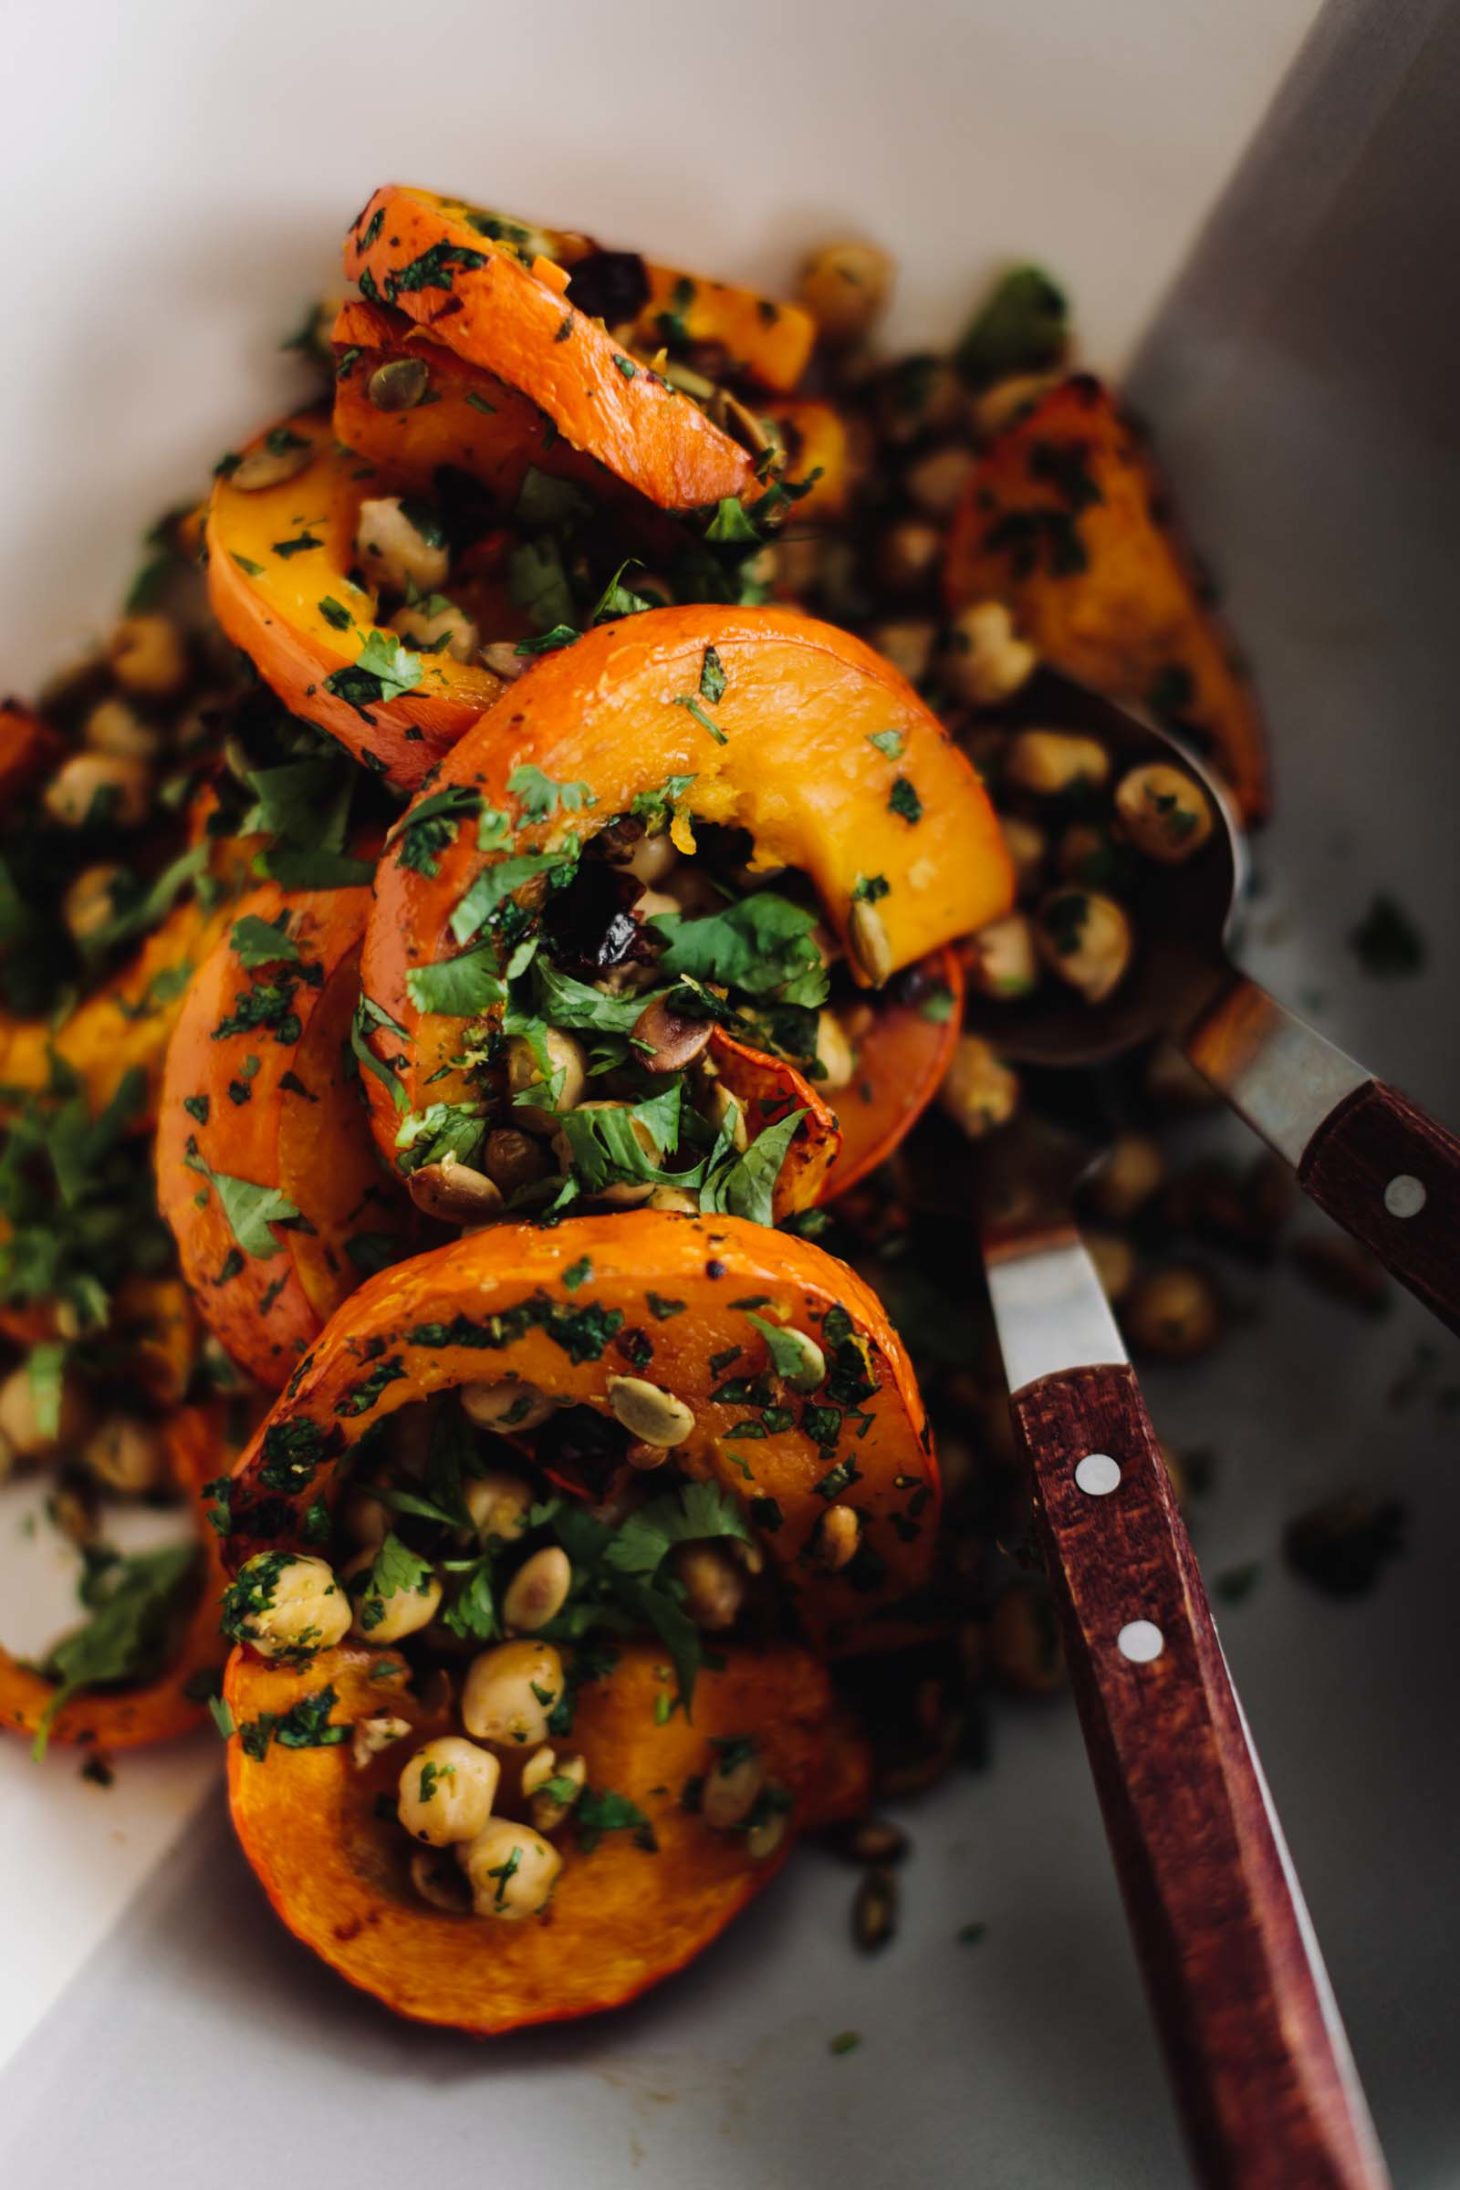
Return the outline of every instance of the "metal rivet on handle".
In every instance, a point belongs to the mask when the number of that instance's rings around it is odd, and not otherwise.
[[[1075,1481],[1082,1492],[1094,1497],[1104,1496],[1113,1492],[1121,1483],[1122,1471],[1117,1461],[1111,1455],[1096,1452],[1087,1454],[1079,1461],[1074,1471]]]
[[[1165,1646],[1162,1631],[1148,1620],[1140,1619],[1126,1624],[1117,1635],[1117,1646],[1122,1654],[1133,1663],[1144,1664],[1152,1662],[1162,1654]]]
[[[1419,1179],[1409,1174],[1398,1174],[1390,1179],[1385,1187],[1383,1197],[1385,1208],[1391,1216],[1403,1220],[1412,1218],[1422,1212],[1427,1200],[1427,1190]]]

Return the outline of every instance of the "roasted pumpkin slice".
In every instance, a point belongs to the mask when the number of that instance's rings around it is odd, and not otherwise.
[[[519,1379],[558,1400],[610,1415],[616,1385],[630,1369],[674,1395],[694,1413],[694,1428],[674,1452],[689,1476],[713,1480],[742,1500],[810,1633],[841,1646],[874,1624],[879,1607],[921,1585],[928,1571],[937,1519],[937,1475],[924,1413],[909,1361],[877,1298],[855,1275],[809,1242],[740,1220],[636,1212],[567,1220],[552,1229],[496,1226],[381,1272],[341,1306],[280,1397],[232,1484],[233,1562],[262,1546],[291,1548],[310,1540],[304,1516],[333,1501],[352,1450],[369,1430],[414,1400],[461,1385]],[[824,1519],[839,1504],[855,1513],[856,1556],[835,1572],[818,1562]],[[778,1345],[765,1326],[802,1334]]]
[[[414,1693],[399,1657],[353,1645],[322,1654],[301,1670],[269,1665],[240,1648],[229,1662],[224,1692],[237,1732],[228,1745],[231,1816],[245,1853],[283,1923],[331,1969],[402,2016],[483,2035],[582,2016],[624,2004],[686,1966],[778,1871],[795,1833],[854,1813],[865,1793],[866,1757],[835,1717],[825,1670],[805,1651],[731,1652],[698,1682],[693,1720],[655,1715],[664,1693],[659,1651],[636,1643],[621,1650],[611,1672],[577,1690],[572,1742],[586,1762],[589,1789],[619,1797],[616,1815],[640,1821],[593,1834],[562,1830],[564,1866],[545,1916],[507,1924],[424,1905],[409,1879],[410,1843],[392,1816],[396,1779],[412,1747],[448,1729]],[[753,1738],[790,1803],[789,1829],[773,1852],[757,1861],[743,1832],[714,1831],[692,1806],[694,1783],[731,1744]],[[358,1764],[352,1757],[356,1727],[389,1716],[407,1729],[385,1752]],[[440,1852],[443,1871],[457,1872],[449,1849]]]
[[[568,271],[547,255],[505,239],[501,220],[455,199],[389,184],[376,192],[345,239],[344,267],[369,302],[396,307],[460,355],[520,390],[545,412],[572,447],[594,458],[661,508],[689,509],[753,492],[756,481],[752,456],[651,367],[629,356],[602,323],[571,302]]]
[[[826,1200],[856,1185],[891,1155],[933,1099],[950,1064],[961,1027],[965,989],[963,970],[955,950],[945,948],[907,970],[877,1002],[874,1017],[857,1042],[855,1075],[850,1085],[837,1091],[834,1100],[842,1144],[830,1166],[820,1198]]]
[[[347,1047],[359,989],[358,960],[369,893],[360,887],[291,895],[270,884],[251,897],[192,983],[167,1056],[156,1148],[159,1204],[176,1237],[183,1273],[203,1316],[236,1361],[269,1390],[279,1388],[339,1304],[365,1274],[410,1250],[411,1210],[378,1165]]]
[[[1164,488],[1143,442],[1108,390],[1089,375],[1078,375],[1040,396],[995,437],[976,468],[949,533],[945,590],[951,609],[988,597],[1007,603],[1023,636],[1048,663],[1113,698],[1143,705],[1217,764],[1251,821],[1267,813],[1270,793],[1267,736],[1255,694],[1205,586],[1172,527]]]
[[[352,577],[361,504],[395,494],[395,486],[355,455],[336,446],[330,419],[310,410],[259,436],[215,482],[206,529],[210,604],[227,634],[248,656],[290,712],[336,737],[354,756],[402,790],[416,790],[428,771],[501,693],[502,682],[483,666],[405,647],[398,633],[376,625],[377,592]],[[274,484],[255,485],[254,456],[276,456],[287,475]]]
[[[226,1473],[232,1457],[224,1435],[221,1407],[184,1406],[166,1418],[163,1429],[172,1475],[194,1507],[200,1540],[193,1573],[185,1576],[173,1609],[177,1623],[166,1668],[156,1679],[134,1686],[98,1687],[63,1696],[56,1683],[0,1649],[0,1727],[36,1740],[115,1751],[143,1747],[187,1733],[206,1717],[210,1675],[221,1670],[227,1649],[218,1629],[224,1580],[217,1535],[207,1518],[206,1486]]]
[[[1014,885],[995,815],[972,768],[904,679],[859,641],[787,610],[699,608],[649,611],[601,628],[534,665],[445,765],[430,790],[404,817],[380,865],[363,963],[372,1117],[380,1147],[393,1162],[431,1103],[470,1100],[471,1088],[450,1077],[469,1020],[491,995],[504,921],[518,941],[525,895],[572,870],[581,841],[619,816],[673,812],[675,842],[692,847],[695,822],[740,825],[753,839],[757,862],[807,874],[862,983],[882,983],[916,958],[1008,910]],[[474,1000],[450,1009],[464,982]]]
[[[815,321],[802,307],[737,286],[645,261],[643,265],[645,296],[631,324],[631,338],[641,349],[666,351],[714,379],[744,380],[770,392],[785,394],[796,388],[809,360],[816,338]],[[569,294],[587,310],[594,308],[602,259],[622,260],[627,254],[592,251],[572,262]]]
[[[19,1098],[50,1086],[58,1061],[76,1075],[94,1115],[106,1110],[130,1072],[141,1071],[147,1091],[146,1105],[133,1121],[141,1127],[153,1114],[167,1048],[191,974],[221,933],[226,917],[190,898],[174,907],[123,969],[79,1003],[59,1025],[37,1020],[0,1020],[0,1114]]]
[[[845,514],[856,468],[851,438],[844,414],[831,404],[817,399],[772,403],[765,408],[781,446],[785,480],[790,487],[802,486],[806,490],[795,500],[793,523],[798,526],[836,521]]]

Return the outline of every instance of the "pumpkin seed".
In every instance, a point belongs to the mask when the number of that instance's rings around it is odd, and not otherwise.
[[[377,368],[371,375],[367,388],[369,399],[376,408],[386,412],[402,412],[416,407],[426,394],[429,384],[429,370],[424,360],[417,358],[402,358],[388,361]]]
[[[644,1379],[620,1376],[609,1380],[609,1405],[616,1419],[638,1441],[663,1448],[681,1445],[694,1431],[695,1418],[691,1409],[681,1400]]]
[[[853,1902],[852,1927],[854,1942],[865,1953],[875,1952],[889,1943],[895,1932],[897,1916],[897,1888],[891,1872],[875,1867],[868,1870],[858,1888]]]
[[[884,921],[872,903],[866,899],[858,899],[851,906],[848,928],[848,938],[852,953],[861,971],[873,986],[882,987],[894,969],[891,945]]]

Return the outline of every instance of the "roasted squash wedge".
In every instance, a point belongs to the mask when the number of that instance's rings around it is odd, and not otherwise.
[[[271,883],[240,905],[235,923],[193,979],[167,1057],[156,1146],[159,1203],[177,1241],[183,1274],[205,1319],[236,1361],[268,1390],[280,1387],[339,1304],[365,1274],[410,1250],[412,1211],[378,1166],[347,1047],[359,989],[359,947],[369,898],[363,887],[288,894]]]
[[[210,603],[228,637],[243,650],[289,711],[334,736],[358,759],[405,792],[416,789],[428,771],[501,693],[502,681],[482,666],[407,650],[395,633],[375,625],[376,593],[351,579],[361,502],[396,491],[370,465],[336,445],[329,419],[311,410],[296,415],[247,446],[242,457],[276,448],[305,458],[301,468],[276,485],[250,489],[241,463],[215,482],[206,529]]]
[[[1006,602],[1024,638],[1053,666],[1113,698],[1143,705],[1217,764],[1250,821],[1263,818],[1270,800],[1267,737],[1256,696],[1200,578],[1171,525],[1164,489],[1144,444],[1107,389],[1089,375],[1078,375],[1044,393],[995,437],[975,470],[949,533],[945,577],[947,601],[953,610],[984,597]]]
[[[566,1221],[551,1229],[498,1225],[381,1272],[342,1305],[286,1387],[231,1484],[230,1560],[236,1564],[256,1550],[306,1544],[305,1515],[334,1500],[351,1451],[371,1428],[414,1400],[464,1384],[518,1378],[557,1398],[609,1414],[611,1381],[632,1365],[693,1409],[696,1427],[674,1456],[690,1476],[713,1480],[742,1499],[810,1634],[840,1648],[866,1630],[880,1607],[921,1585],[929,1569],[938,1512],[937,1474],[921,1400],[907,1355],[874,1294],[851,1272],[809,1242],[733,1218],[695,1218],[637,1211]],[[810,1396],[784,1388],[753,1314],[812,1336],[825,1357],[826,1376]],[[860,1516],[859,1550],[842,1571],[824,1572],[815,1559],[824,1515],[842,1501]]]
[[[207,1518],[205,1490],[211,1480],[226,1474],[230,1456],[224,1436],[221,1407],[186,1406],[167,1416],[163,1430],[173,1475],[194,1505],[200,1536],[197,1594],[164,1674],[144,1686],[81,1692],[55,1708],[56,1685],[0,1648],[0,1728],[35,1739],[42,1732],[50,1742],[114,1751],[143,1747],[187,1733],[207,1716],[208,1674],[221,1669],[228,1650],[219,1632],[219,1611],[224,1582],[217,1535]]]
[[[462,1021],[417,1008],[410,976],[469,947],[489,908],[554,866],[554,855],[644,800],[671,804],[683,843],[697,820],[744,826],[763,864],[791,866],[809,875],[863,982],[884,981],[903,966],[1008,910],[1014,884],[1002,838],[982,784],[946,733],[891,666],[856,640],[787,610],[702,608],[649,611],[601,628],[533,665],[473,735],[456,748],[427,793],[406,815],[380,865],[362,967],[370,1049],[379,1066],[367,1087],[378,1144],[393,1162],[403,1118],[452,1095],[435,1076],[462,1050]]]
[[[834,1099],[841,1145],[829,1168],[820,1198],[825,1201],[855,1186],[892,1154],[933,1099],[950,1064],[961,1028],[965,990],[964,970],[954,949],[943,949],[909,969],[876,1004],[874,1021],[858,1041],[856,1079]]]
[[[700,1675],[692,1723],[679,1714],[655,1720],[663,1691],[659,1651],[644,1645],[625,1646],[609,1674],[578,1689],[572,1741],[587,1762],[589,1787],[613,1789],[648,1825],[605,1832],[594,1847],[572,1846],[547,1915],[535,1921],[488,1925],[422,1904],[407,1879],[409,1842],[375,1805],[392,1794],[408,1746],[403,1740],[360,1768],[352,1760],[353,1727],[386,1714],[406,1724],[412,1745],[445,1730],[411,1688],[399,1656],[351,1645],[323,1654],[302,1670],[267,1665],[242,1648],[230,1659],[224,1692],[237,1732],[229,1742],[228,1775],[231,1813],[242,1847],[284,1925],[342,1977],[404,2017],[483,2035],[578,2017],[624,2004],[686,1966],[778,1871],[794,1832],[855,1815],[866,1795],[866,1753],[835,1717],[826,1672],[807,1652],[727,1652],[723,1668]],[[718,1753],[711,1745],[754,1735],[776,1780],[792,1796],[791,1829],[773,1855],[756,1862],[743,1835],[712,1831],[683,1798]],[[316,1737],[308,1746],[283,1745],[268,1730],[302,1707]]]
[[[542,409],[572,446],[597,460],[661,508],[686,510],[753,491],[755,475],[752,457],[656,371],[626,355],[601,321],[578,309],[567,293],[570,273],[549,256],[506,239],[501,220],[457,200],[389,184],[374,194],[346,238],[343,264],[368,302],[396,307],[461,356],[518,389]]]

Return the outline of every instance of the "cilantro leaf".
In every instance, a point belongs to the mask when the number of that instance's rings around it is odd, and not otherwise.
[[[507,988],[498,971],[498,955],[494,945],[489,941],[469,949],[455,957],[408,970],[406,978],[407,993],[418,1010],[462,1018],[475,1018],[506,999]]]
[[[256,915],[246,915],[234,924],[230,937],[231,948],[246,970],[253,970],[278,962],[298,962],[301,955],[297,944],[287,933],[287,913],[281,915],[277,923],[266,921]]]
[[[718,1213],[734,1215],[765,1226],[774,1224],[773,1193],[791,1142],[806,1112],[799,1108],[761,1132],[747,1150],[701,1188],[700,1207]]]
[[[40,1719],[32,1753],[43,1756],[57,1712],[79,1691],[97,1686],[139,1681],[153,1674],[186,1591],[198,1576],[198,1548],[187,1544],[111,1560],[83,1588],[84,1600],[92,1607],[90,1619],[59,1641],[49,1655],[43,1670],[58,1684]]]
[[[258,1259],[268,1259],[281,1252],[281,1245],[270,1228],[273,1224],[287,1222],[300,1216],[298,1208],[276,1187],[266,1187],[214,1170],[198,1151],[195,1139],[190,1135],[183,1160],[188,1167],[203,1174],[217,1193],[225,1220],[240,1250]]]
[[[828,977],[812,933],[817,923],[814,913],[769,889],[760,890],[718,912],[696,918],[662,915],[648,924],[666,943],[660,963],[665,973],[736,987],[747,994],[818,1009],[828,994]]]

